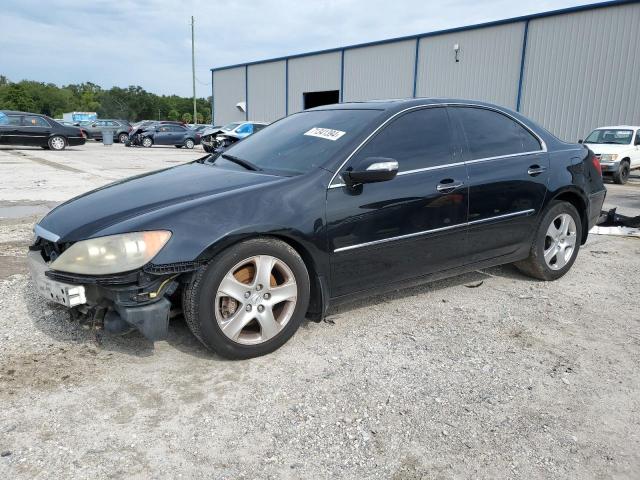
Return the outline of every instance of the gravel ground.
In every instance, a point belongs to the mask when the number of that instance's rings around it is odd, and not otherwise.
[[[171,322],[169,340],[152,344],[137,334],[121,337],[106,337],[70,321],[65,310],[38,297],[25,273],[24,257],[32,223],[42,212],[15,208],[45,206],[115,179],[197,157],[200,153],[156,148],[148,150],[88,145],[58,156],[56,152],[0,150],[0,414],[0,478],[213,478],[217,479],[310,478],[458,479],[463,478],[640,478],[640,313],[631,293],[640,290],[640,241],[630,238],[591,236],[568,275],[553,283],[533,281],[507,265],[341,306],[324,323],[306,323],[285,347],[271,355],[247,361],[227,361],[210,354],[193,338],[181,318]],[[627,210],[640,213],[640,205],[629,204]],[[23,152],[42,161],[35,161],[15,152]],[[47,182],[34,186],[34,177]]]

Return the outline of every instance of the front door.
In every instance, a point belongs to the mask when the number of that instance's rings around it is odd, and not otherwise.
[[[0,113],[0,144],[11,145],[20,145],[24,144],[23,132],[24,130],[21,125],[22,119],[22,115],[7,114]]]
[[[492,109],[480,107],[454,106],[449,109],[454,125],[463,132],[466,139],[464,153],[469,175],[469,252],[473,261],[479,261],[507,255],[530,246],[547,190],[549,159],[541,141],[522,124],[514,118]]]
[[[446,107],[429,107],[410,111],[393,120],[365,144],[344,166],[343,171],[372,157],[392,158],[399,163],[399,173],[393,180],[350,187],[343,185],[338,175],[327,191],[327,218],[329,247],[331,252],[332,292],[333,297],[409,279],[464,264],[466,255],[466,232],[468,189],[466,168],[461,159],[450,127]]]

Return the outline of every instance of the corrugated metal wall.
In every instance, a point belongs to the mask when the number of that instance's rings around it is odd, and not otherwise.
[[[413,78],[415,55],[415,41],[401,41],[386,44],[345,50],[344,65],[344,83],[343,102],[376,99],[411,97],[413,93]]]
[[[285,67],[285,61],[278,61],[248,66],[248,107],[249,117],[251,120],[271,122],[285,116],[285,96],[286,92]]]
[[[416,95],[424,97],[444,97],[483,100],[515,109],[517,95],[524,28],[524,22],[516,23],[421,38],[420,44]],[[455,61],[454,44],[459,44],[459,63]]]
[[[327,54],[314,55],[306,57],[294,58],[289,60],[288,103],[289,113],[294,113],[303,110],[303,93],[307,92],[336,90],[340,90],[341,66],[341,52],[332,52]]]
[[[228,123],[234,121],[245,120],[245,114],[236,108],[236,103],[245,101],[245,67],[238,67],[213,72],[214,105],[213,120],[215,124],[219,125]]]
[[[521,93],[520,110],[561,138],[573,141],[586,135],[592,128],[608,124],[640,124],[640,2],[529,19]],[[285,114],[287,98],[289,113],[301,111],[303,92],[339,90],[342,76],[344,84],[343,102],[413,96],[416,40],[399,40],[388,43],[344,49],[344,72],[341,71],[341,52],[337,51],[289,59],[288,93],[286,93],[285,60],[249,65],[249,118],[271,121]],[[525,21],[427,36],[420,39],[416,83],[416,96],[456,97],[485,100],[516,109]],[[245,66],[214,72],[214,121],[221,123],[244,119],[244,115],[235,108],[236,103],[245,100]],[[460,45],[459,62],[455,62],[453,46]]]
[[[593,127],[620,124],[640,124],[640,4],[632,4],[531,20],[529,26],[521,107],[522,113],[539,122],[560,138],[572,141],[583,138]]]

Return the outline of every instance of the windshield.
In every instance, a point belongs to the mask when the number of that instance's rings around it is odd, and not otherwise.
[[[235,123],[231,123],[224,126],[221,130],[228,131],[234,130],[234,129],[240,125],[241,125],[242,122],[233,122]]]
[[[585,143],[600,144],[615,144],[626,145],[631,143],[633,132],[632,130],[620,129],[597,129],[590,133],[584,142]]]
[[[364,131],[371,121],[380,114],[380,110],[357,110],[323,110],[303,112],[289,116],[246,138],[227,150],[228,154],[245,161],[263,170],[280,172],[291,175],[301,174],[323,165],[345,145]]]

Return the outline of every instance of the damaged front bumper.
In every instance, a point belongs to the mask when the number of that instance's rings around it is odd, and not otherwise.
[[[41,295],[45,298],[72,309],[74,312],[89,316],[103,325],[105,331],[115,334],[122,334],[137,329],[148,339],[154,341],[165,339],[168,333],[168,326],[171,308],[171,302],[167,297],[176,291],[178,284],[175,280],[176,275],[148,275],[143,272],[136,272],[118,277],[93,277],[68,274],[51,270],[39,250],[31,250],[28,254],[28,263],[33,281]]]

